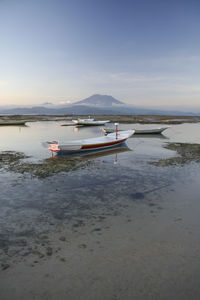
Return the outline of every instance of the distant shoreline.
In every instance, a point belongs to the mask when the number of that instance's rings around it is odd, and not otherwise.
[[[113,122],[118,122],[122,124],[136,123],[143,124],[173,124],[192,123],[196,123],[200,122],[200,116],[189,116],[181,115],[176,116],[150,115],[96,115],[93,117],[97,120],[101,120],[106,118],[105,117],[110,120],[111,124]],[[61,121],[65,120],[70,121],[75,118],[80,117],[85,118],[89,116],[87,115],[65,115],[67,114],[59,115],[53,115],[42,114],[38,115],[0,115],[0,122],[3,121],[17,121],[22,120],[27,122],[40,121]]]

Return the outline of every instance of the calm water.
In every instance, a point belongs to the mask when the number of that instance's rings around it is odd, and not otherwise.
[[[92,153],[81,158],[83,165],[77,165],[77,168],[66,173],[62,172],[40,180],[27,173],[23,174],[11,172],[7,172],[2,169],[0,173],[1,194],[0,203],[1,207],[0,220],[9,227],[15,225],[19,217],[15,213],[16,207],[22,208],[32,217],[26,221],[30,226],[29,221],[39,215],[54,219],[53,223],[56,227],[57,222],[61,218],[63,222],[68,222],[70,213],[77,216],[83,212],[94,209],[113,209],[119,205],[126,205],[134,200],[143,202],[149,196],[162,194],[164,189],[174,184],[186,183],[200,178],[200,172],[197,164],[188,164],[184,166],[158,167],[152,166],[149,162],[174,156],[175,152],[163,148],[164,143],[174,142],[200,143],[200,124],[183,124],[172,126],[161,135],[151,136],[134,136],[127,141],[127,148],[112,150],[100,153]],[[45,141],[75,139],[94,137],[102,134],[100,127],[86,127],[80,128],[61,126],[62,122],[34,122],[25,127],[0,127],[1,137],[0,151],[19,151],[31,156],[29,160],[38,163],[51,156],[50,151],[41,145]],[[47,221],[38,224],[34,227],[34,231],[49,227],[51,222]],[[121,125],[122,129],[143,127],[135,123],[134,125]],[[12,222],[8,223],[7,212],[9,212]],[[67,212],[64,208],[60,217],[61,208],[67,206]],[[77,158],[69,158],[74,160],[76,165]],[[200,189],[197,183],[196,190]],[[24,223],[24,217],[20,222]]]
[[[0,151],[20,151],[32,157],[32,160],[38,160],[46,158],[50,156],[49,151],[42,146],[43,142],[55,140],[60,141],[72,140],[99,136],[103,134],[100,127],[86,127],[60,126],[65,123],[63,122],[31,122],[27,123],[27,126],[20,126],[0,127],[0,137],[1,135]],[[164,135],[146,136],[134,136],[130,139],[127,142],[128,147],[134,151],[134,155],[137,154],[145,155],[154,157],[162,155],[167,150],[164,150],[159,146],[166,142],[177,142],[200,143],[200,124],[182,124],[180,125],[173,125],[162,134]],[[123,130],[138,128],[152,128],[165,127],[165,125],[145,125],[135,124],[129,125],[120,125],[120,129],[125,129]]]
[[[196,254],[199,249],[199,193],[200,169],[198,164],[193,162],[188,164],[163,167],[155,167],[148,162],[177,155],[172,151],[162,148],[164,144],[170,142],[200,143],[200,124],[184,124],[171,126],[162,135],[150,136],[134,136],[127,141],[128,149],[119,149],[98,153],[94,153],[81,159],[73,158],[77,167],[41,179],[33,176],[29,173],[9,172],[0,168],[0,262],[2,266],[8,264],[12,266],[31,257],[33,261],[45,260],[44,255],[48,247],[53,247],[53,251],[57,251],[51,239],[51,235],[67,230],[71,232],[71,236],[76,237],[81,228],[89,228],[87,233],[92,240],[91,232],[95,231],[98,235],[104,220],[111,220],[121,216],[126,216],[125,221],[121,221],[122,227],[130,223],[130,228],[124,231],[128,235],[127,240],[135,238],[135,245],[141,245],[151,246],[151,242],[155,242],[155,232],[159,233],[159,228],[164,228],[158,243],[158,252],[155,258],[164,262],[155,278],[155,265],[159,269],[159,263],[149,265],[145,254],[140,263],[148,268],[149,277],[156,282],[141,289],[153,295],[151,299],[162,299],[157,292],[157,282],[164,287],[169,285],[161,275],[164,269],[169,279],[174,278],[172,285],[178,282],[180,289],[183,293],[188,288],[184,281],[191,277],[190,284],[192,292],[196,286],[196,295],[200,295],[199,286],[194,280],[199,277],[199,270],[193,278],[189,272],[195,272],[199,259]],[[42,142],[56,140],[61,141],[99,136],[103,134],[99,127],[86,127],[82,128],[68,127],[62,127],[63,122],[29,122],[26,127],[0,127],[1,142],[0,151],[19,151],[31,156],[30,161],[38,163],[49,157],[52,162],[50,151],[42,146]],[[175,224],[174,239],[180,242],[176,248],[171,244],[167,244],[163,251],[159,250],[160,245],[169,239],[170,224]],[[172,261],[181,260],[181,266],[184,257],[185,268],[181,274],[167,269]],[[122,125],[120,129],[139,128],[143,126],[135,123],[134,125]],[[143,284],[143,275],[138,277],[137,272],[134,276],[136,282]],[[168,287],[165,293],[166,299],[172,299],[170,292],[174,290]],[[134,293],[135,287],[132,283],[132,274],[128,288]],[[76,253],[73,268],[77,268],[76,260],[78,251],[76,247],[72,252]],[[123,299],[132,299],[130,295],[126,298],[126,293],[122,288]],[[140,249],[134,260],[140,262]],[[121,235],[120,240],[120,247],[126,242]],[[113,260],[112,256],[105,254],[109,262]],[[111,225],[108,230],[116,231],[115,226]],[[79,290],[76,286],[75,292],[79,300]],[[149,125],[144,127],[162,127],[157,125]],[[98,277],[94,268],[93,278]],[[183,255],[179,256],[179,249],[183,250]],[[101,290],[107,285],[102,283]],[[56,165],[58,158],[53,158]],[[23,285],[20,292],[23,296]],[[99,247],[105,247],[103,242]],[[126,252],[121,254],[126,258]],[[113,261],[113,271],[116,263]],[[129,270],[135,270],[133,265]],[[53,288],[57,288],[58,281]],[[152,288],[156,288],[155,295]],[[106,257],[102,256],[103,263]],[[97,258],[102,258],[100,253]],[[162,255],[166,252],[168,256]],[[139,270],[144,269],[139,266]],[[190,251],[190,242],[192,246]]]

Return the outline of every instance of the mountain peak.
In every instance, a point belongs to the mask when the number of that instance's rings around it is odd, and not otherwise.
[[[118,100],[111,96],[107,95],[106,95],[95,94],[85,99],[75,103],[75,104],[82,105],[99,106],[107,106],[105,107],[109,106],[124,105],[124,103]]]

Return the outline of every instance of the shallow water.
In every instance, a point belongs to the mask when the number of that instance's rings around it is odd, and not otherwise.
[[[53,122],[49,121],[47,122],[28,122],[26,126],[14,126],[0,127],[0,137],[1,135],[0,151],[16,151],[23,152],[27,155],[32,157],[33,160],[37,160],[46,158],[50,156],[49,151],[42,146],[42,143],[53,140],[62,141],[79,139],[99,136],[103,135],[103,133],[100,126],[88,127],[60,126],[66,122],[62,121]],[[200,143],[200,124],[183,124],[179,125],[172,125],[160,135],[136,135],[127,141],[128,147],[137,152],[138,149],[148,155],[156,155],[163,151],[158,146],[165,142],[177,142],[196,143]],[[164,125],[156,125],[125,124],[120,125],[120,129],[124,130],[138,128],[150,128],[167,127]],[[142,143],[145,147],[140,147]],[[115,126],[110,124],[107,126]]]
[[[78,216],[87,210],[91,212],[93,208],[97,209],[102,208],[114,210],[119,204],[125,206],[131,201],[138,201],[143,202],[150,193],[154,192],[162,194],[162,189],[177,182],[188,180],[183,168],[179,166],[162,168],[151,166],[149,162],[170,157],[176,155],[175,151],[170,151],[162,147],[167,142],[199,142],[199,124],[183,124],[181,125],[174,125],[167,129],[163,135],[149,136],[134,136],[127,141],[127,148],[123,147],[101,152],[92,152],[82,156],[63,157],[63,163],[67,160],[74,160],[77,165],[77,169],[55,175],[42,180],[32,178],[28,173],[23,174],[11,173],[2,170],[0,175],[1,181],[1,221],[7,228],[15,226],[21,213],[26,216],[22,219],[23,226],[30,226],[29,222],[36,222],[35,217],[46,216],[46,225],[43,221],[33,226],[35,232],[44,230],[41,228],[48,228],[52,217],[55,228],[59,219],[67,222],[72,219],[72,215]],[[41,145],[43,141],[51,140],[78,139],[103,135],[99,127],[83,127],[78,128],[71,126],[60,126],[65,122],[34,122],[25,127],[1,127],[1,151],[19,151],[31,156],[29,161],[38,162],[51,157],[51,153]],[[124,129],[133,128],[132,124],[120,126]],[[185,167],[198,173],[196,166]],[[18,216],[14,215],[17,208]],[[67,207],[67,215],[65,209],[60,207]],[[137,124],[133,127],[142,127]]]
[[[184,215],[186,219],[193,219],[194,223],[191,227],[193,234],[189,237],[194,239],[193,249],[197,249],[199,244],[198,233],[198,215],[195,213],[199,206],[198,202],[200,173],[199,164],[195,163],[164,167],[156,167],[148,164],[161,158],[165,159],[174,156],[175,152],[163,148],[164,143],[173,142],[200,143],[199,124],[183,124],[181,125],[173,125],[161,135],[151,136],[134,136],[127,141],[128,148],[113,149],[109,151],[92,153],[87,156],[63,157],[63,160],[74,159],[77,164],[77,168],[41,179],[34,177],[28,173],[9,172],[1,168],[0,173],[0,187],[1,191],[0,202],[0,258],[1,262],[13,265],[31,255],[39,255],[45,252],[46,247],[51,246],[50,234],[68,229],[74,234],[85,226],[89,226],[98,231],[101,223],[108,219],[113,220],[121,215],[129,215],[128,219],[137,220],[137,226],[130,230],[131,235],[133,230],[139,244],[155,238],[154,233],[156,228],[162,227],[166,223],[166,232],[161,236],[164,241],[167,237],[167,228],[171,221],[169,214],[176,220],[180,220],[180,215]],[[56,161],[57,157],[51,158],[51,153],[41,145],[44,141],[87,138],[103,134],[99,127],[80,128],[60,126],[65,122],[34,122],[25,127],[12,127],[0,128],[1,138],[0,151],[19,151],[31,156],[29,160],[37,163],[47,158]],[[137,123],[133,125],[121,125],[122,129],[143,127]],[[154,265],[148,273],[153,278]],[[40,247],[40,254],[36,254],[36,247]],[[125,291],[122,299],[133,299],[126,296]],[[158,218],[158,224],[154,225],[155,219]],[[149,127],[162,127],[150,125]],[[146,229],[142,229],[145,223]],[[94,278],[98,275],[94,272]],[[187,195],[184,200],[183,194]],[[158,256],[162,257],[162,252]]]
[[[61,173],[45,179],[41,183],[38,179],[30,178],[29,174],[19,174],[2,170],[0,175],[2,188],[1,200],[1,209],[9,203],[9,210],[14,212],[16,203],[20,202],[20,207],[33,205],[31,203],[38,199],[42,198],[42,204],[40,200],[37,206],[37,211],[41,209],[40,205],[47,206],[49,211],[61,201],[66,198],[75,199],[79,202],[80,195],[75,192],[77,188],[81,191],[81,196],[86,202],[90,201],[93,207],[100,196],[99,192],[103,188],[103,197],[101,194],[101,201],[105,201],[104,196],[112,203],[113,195],[117,190],[116,197],[117,201],[121,201],[121,197],[145,198],[149,190],[157,189],[158,190],[175,182],[183,181],[187,179],[182,167],[178,166],[174,167],[162,168],[151,166],[149,162],[167,158],[177,155],[176,152],[168,150],[162,147],[169,142],[181,142],[200,143],[199,124],[183,124],[181,125],[173,125],[161,135],[152,135],[140,136],[136,135],[128,139],[125,147],[119,147],[111,150],[92,152],[85,155],[79,155],[63,157],[63,162],[70,160],[74,160],[77,170],[71,169],[67,174]],[[31,157],[27,161],[38,163],[47,158],[52,159],[50,151],[42,146],[42,142],[56,140],[61,141],[84,138],[93,137],[103,134],[100,127],[86,127],[60,126],[65,122],[33,122],[24,127],[0,127],[1,137],[0,151],[20,151]],[[159,126],[150,125],[146,126],[137,124],[131,125],[132,124],[120,125],[121,129],[148,127],[154,128]],[[54,205],[49,205],[49,199],[55,198]],[[187,166],[184,168],[196,169],[196,166]],[[91,191],[91,186],[98,187]],[[56,163],[57,157],[53,158]]]

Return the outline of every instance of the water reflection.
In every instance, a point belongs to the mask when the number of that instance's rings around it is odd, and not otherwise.
[[[80,132],[84,131],[88,131],[89,130],[91,132],[96,132],[100,131],[98,132],[102,133],[102,128],[98,126],[88,126],[78,125],[74,127],[73,126],[73,131],[75,132],[82,131]]]
[[[114,155],[114,163],[115,165],[118,161],[118,154],[121,153],[129,151],[133,151],[125,144],[117,146],[110,148],[112,149],[105,149],[89,151],[81,152],[73,154],[64,152],[59,152],[54,156],[51,157],[54,159],[62,157],[65,159],[69,160],[73,160],[78,159],[78,160],[85,159],[95,159],[100,157]]]
[[[36,161],[50,157],[49,156],[49,151],[41,145],[43,142],[55,140],[60,142],[64,142],[70,140],[85,139],[95,137],[102,136],[101,126],[83,127],[65,126],[61,126],[62,121],[50,122],[52,121],[45,121],[39,122],[28,122],[26,126],[6,126],[0,127],[1,142],[0,145],[0,151],[11,151],[22,152],[26,155],[29,156],[31,161]],[[156,156],[163,152],[162,143],[166,141],[172,142],[193,143],[199,143],[199,132],[200,124],[183,124],[179,125],[173,125],[162,135],[133,135],[133,137],[127,140],[127,145],[134,150],[134,155],[135,157],[137,150],[140,155],[144,154]],[[137,128],[135,124],[123,124],[120,129],[126,130],[132,128]],[[143,143],[143,148],[137,146],[137,139]]]
[[[147,139],[145,138],[149,138],[152,139],[150,138],[156,139],[154,138],[159,139],[169,139],[169,138],[161,133],[162,134],[136,134],[135,136],[135,134],[130,137],[133,138],[143,138]]]
[[[75,235],[84,224],[86,232],[91,236],[90,222],[95,225],[91,229],[100,228],[100,232],[94,232],[95,241],[102,233],[102,243],[104,243],[104,234],[106,227],[102,220],[123,213],[119,224],[125,224],[123,228],[130,230],[130,247],[133,247],[132,228],[138,235],[138,244],[142,243],[141,236],[145,238],[158,227],[166,223],[166,229],[169,224],[175,224],[178,236],[182,227],[182,237],[186,237],[185,224],[175,221],[178,217],[182,216],[188,220],[190,216],[193,224],[199,224],[193,221],[193,214],[198,219],[199,182],[200,174],[198,164],[193,164],[181,166],[156,167],[149,164],[149,161],[156,161],[176,154],[162,147],[165,136],[137,136],[127,140],[127,144],[107,149],[70,155],[57,155],[46,160],[50,155],[49,150],[41,146],[41,142],[52,140],[62,141],[99,136],[100,131],[98,127],[80,129],[76,133],[71,126],[61,127],[59,122],[35,122],[26,128],[22,127],[19,134],[19,128],[1,128],[1,140],[0,151],[11,150],[20,151],[35,158],[44,159],[38,163],[29,163],[22,161],[8,164],[7,170],[0,173],[1,204],[0,217],[1,224],[0,243],[5,249],[1,253],[1,262],[14,263],[18,258],[21,262],[29,253],[31,261],[37,254],[36,248],[41,258],[51,244],[50,236],[56,236],[52,245],[56,245],[53,253],[57,258],[57,241],[64,245],[60,238],[63,228],[67,237],[73,236],[67,234],[70,227]],[[173,126],[166,133],[170,141],[180,142],[199,141],[199,124],[192,125],[185,124]],[[155,244],[157,248],[151,248],[151,243],[147,242],[150,250],[156,254],[163,242],[163,229],[161,233],[161,242]],[[175,239],[171,243],[163,244],[164,249],[167,245],[167,251],[173,247]],[[197,225],[189,236],[196,238],[194,234],[199,231]],[[109,231],[113,228],[113,232],[117,231],[111,220]],[[147,232],[141,232],[141,228],[148,228]],[[181,199],[185,192],[187,197]],[[130,152],[129,146],[135,150]],[[74,243],[76,245],[75,252],[79,243]],[[127,129],[133,126],[127,125]],[[155,236],[151,236],[154,241]]]

